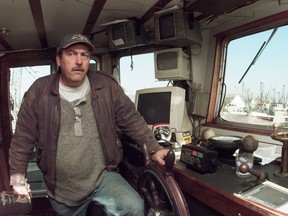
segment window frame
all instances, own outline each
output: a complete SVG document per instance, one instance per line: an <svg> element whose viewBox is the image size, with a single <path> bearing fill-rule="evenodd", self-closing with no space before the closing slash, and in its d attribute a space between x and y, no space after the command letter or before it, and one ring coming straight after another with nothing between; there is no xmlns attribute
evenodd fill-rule
<svg viewBox="0 0 288 216"><path fill-rule="evenodd" d="M41 65L51 65L53 71L56 69L55 58L56 52L54 48L50 49L40 50L27 50L16 52L11 52L1 56L0 61L1 76L0 83L0 87L1 91L0 100L1 105L0 108L0 140L1 144L0 149L0 163L4 165L1 166L0 173L0 183L0 189L1 191L10 189L9 180L9 167L8 158L10 145L12 137L12 130L11 121L9 96L10 86L10 73L9 69L12 67L19 67Z"/></svg>
<svg viewBox="0 0 288 216"><path fill-rule="evenodd" d="M214 65L212 77L210 99L210 104L209 102L207 121L206 125L210 127L214 127L236 131L254 133L264 135L270 135L271 133L272 127L263 126L240 123L231 122L223 121L217 121L217 117L220 107L219 105L221 97L222 85L223 80L222 77L224 73L224 61L226 57L226 51L227 45L231 40L266 30L271 29L288 24L287 15L288 17L288 11L284 11L277 14L273 15L251 22L229 30L219 33L215 35L216 40L215 47L215 52Z"/></svg>
<svg viewBox="0 0 288 216"><path fill-rule="evenodd" d="M102 70L102 66L101 61L102 59L100 55L93 55L93 52L90 57L89 69L91 69L93 71L100 71ZM91 61L95 61L95 68L91 68L93 67L93 64L91 64Z"/></svg>

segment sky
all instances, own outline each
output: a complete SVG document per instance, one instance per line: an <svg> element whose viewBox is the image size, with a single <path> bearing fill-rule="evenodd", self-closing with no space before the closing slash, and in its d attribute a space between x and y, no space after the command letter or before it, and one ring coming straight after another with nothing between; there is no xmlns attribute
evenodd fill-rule
<svg viewBox="0 0 288 216"><path fill-rule="evenodd" d="M267 42L273 30L269 30L265 32L256 34L253 36L243 38L240 40L236 40L232 42L228 46L227 64L226 71L225 82L227 86L227 94L241 94L243 87L253 93L254 97L259 95L260 91L260 82L264 87L264 94L273 94L273 92L282 92L284 86L286 86L286 92L288 92L288 30L288 26L278 28L278 29L262 53L257 60L254 65L253 64L239 85L240 79L248 68L254 58L265 40Z"/></svg>
<svg viewBox="0 0 288 216"><path fill-rule="evenodd" d="M121 84L124 89L126 94L134 101L134 98L136 90L151 87L162 87L167 86L168 82L169 81L159 81L155 79L154 68L154 56L151 52L150 54L138 55L132 56L133 66L133 70L131 70L131 57L129 56L121 58L120 65L121 80Z"/></svg>

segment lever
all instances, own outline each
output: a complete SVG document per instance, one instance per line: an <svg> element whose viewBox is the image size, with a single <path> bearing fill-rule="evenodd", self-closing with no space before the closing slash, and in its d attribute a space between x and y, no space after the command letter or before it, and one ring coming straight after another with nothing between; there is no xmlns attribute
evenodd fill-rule
<svg viewBox="0 0 288 216"><path fill-rule="evenodd" d="M242 163L244 164L241 164L239 168L240 172L245 173L247 173L248 172L257 177L257 183L260 183L266 180L267 178L268 180L268 173L266 172L260 172L249 168L248 164L246 163Z"/></svg>
<svg viewBox="0 0 288 216"><path fill-rule="evenodd" d="M175 154L173 150L169 150L166 156L165 157L165 175L167 176L172 175L172 171L174 164L175 158Z"/></svg>

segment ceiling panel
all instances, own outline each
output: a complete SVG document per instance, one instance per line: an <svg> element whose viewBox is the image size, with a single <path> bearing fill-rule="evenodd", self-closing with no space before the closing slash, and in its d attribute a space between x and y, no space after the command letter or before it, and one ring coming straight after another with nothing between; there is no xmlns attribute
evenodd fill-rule
<svg viewBox="0 0 288 216"><path fill-rule="evenodd" d="M31 12L29 1L23 0L18 1L12 0L0 0L0 28L6 28L10 30L10 34L4 38L7 42L7 43L13 47L16 47L20 49L25 49L29 47L35 47L40 48L41 46L38 37L33 18ZM25 44L22 42L25 41Z"/></svg>
<svg viewBox="0 0 288 216"><path fill-rule="evenodd" d="M105 0L88 0L0 0L0 28L7 28L12 32L7 36L0 35L0 53L11 50L15 50L31 48L42 48L47 46L51 47L59 44L64 35L75 32L81 33L85 30L89 34L98 32L107 29L100 24L113 21L119 19L124 19L133 17L142 18L145 14L144 25L149 25L153 27L153 17L146 16L148 11L155 11L154 5L160 5L160 7L168 8L177 5L182 8L184 0ZM279 12L283 8L287 8L287 3L283 2L288 0L191 0L186 2L188 7L194 11L195 18L199 20L202 27L207 29L218 28L233 22L240 22L252 20L254 16L258 17L260 12L267 14L265 5L269 4L269 8L279 8ZM107 42L107 37L103 31L101 34L95 34L93 41L96 46L106 46ZM38 18L36 28L29 2L32 3L33 13L38 17L43 16L43 26ZM98 11L98 3L100 8L102 3L105 3L99 17L90 10ZM261 10L254 11L254 5L261 5ZM253 1L257 2L247 6L242 6ZM241 8L234 11L236 6ZM42 7L42 11L38 10Z"/></svg>
<svg viewBox="0 0 288 216"><path fill-rule="evenodd" d="M66 34L78 32L76 33L82 33L87 20L91 9L93 5L94 0L83 0L79 1L71 0L41 0L42 7L45 26L48 42L50 46L54 46L60 43L60 41ZM55 33L55 29L57 30Z"/></svg>

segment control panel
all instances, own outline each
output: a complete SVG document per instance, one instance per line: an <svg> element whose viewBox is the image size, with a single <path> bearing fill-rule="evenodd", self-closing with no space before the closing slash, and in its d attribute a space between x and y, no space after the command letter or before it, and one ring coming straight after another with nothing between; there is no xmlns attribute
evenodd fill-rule
<svg viewBox="0 0 288 216"><path fill-rule="evenodd" d="M200 146L197 146L193 144L187 144L182 146L180 161L187 165L186 166L202 173L211 173L215 172L218 164L218 152L213 150L210 150Z"/></svg>

